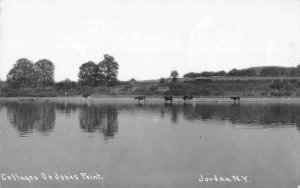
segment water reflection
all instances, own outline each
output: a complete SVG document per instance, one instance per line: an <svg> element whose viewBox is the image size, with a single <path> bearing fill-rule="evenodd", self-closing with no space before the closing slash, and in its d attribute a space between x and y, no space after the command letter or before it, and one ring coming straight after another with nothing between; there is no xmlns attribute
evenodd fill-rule
<svg viewBox="0 0 300 188"><path fill-rule="evenodd" d="M75 112L78 107L78 105L70 103L64 102L66 103L57 103L55 106L57 110L58 111L63 114L67 115L68 116Z"/></svg>
<svg viewBox="0 0 300 188"><path fill-rule="evenodd" d="M179 117L183 116L184 119L188 121L230 121L233 125L237 124L242 125L247 125L247 127L253 126L260 126L261 128L272 127L289 126L287 125L296 126L299 131L300 129L300 104L238 104L240 103L232 104L228 103L224 104L216 104L209 103L205 104L199 104L195 105L191 104L176 104L158 105L152 104L140 106L134 110L135 112L140 111L146 111L149 113L158 113L161 118L170 118L172 123L177 123ZM119 110L127 110L120 107Z"/></svg>
<svg viewBox="0 0 300 188"><path fill-rule="evenodd" d="M29 103L25 102L27 103L8 103L7 106L7 116L9 121L12 125L12 126L18 130L21 136L25 136L29 133L36 132L47 133L51 132L54 128L55 124L55 117L56 119L54 104L38 103Z"/></svg>
<svg viewBox="0 0 300 188"><path fill-rule="evenodd" d="M99 131L104 134L104 139L106 140L110 138L113 138L115 134L118 130L118 108L115 106L107 105L103 106L89 105L83 105L85 106L81 106L79 116L80 127L83 131L90 132L95 132Z"/></svg>
<svg viewBox="0 0 300 188"><path fill-rule="evenodd" d="M80 129L85 132L91 133L98 132L104 135L105 140L113 138L118 131L119 122L118 119L119 113L125 116L133 117L138 114L147 118L144 113L156 114L162 118L168 118L172 124L178 123L178 119L182 117L184 121L228 121L235 125L241 125L247 128L251 127L256 128L281 127L288 126L296 126L300 131L300 104L200 104L196 105L188 104L169 104L165 105L151 104L140 104L136 105L126 104L113 105L109 104L84 104L62 103L44 103L12 102L0 103L1 114L7 108L7 118L11 125L18 131L21 136L25 136L33 132L51 133L55 126L56 113L61 114L65 114L67 118L74 118L78 119ZM126 124L130 122L120 122Z"/></svg>
<svg viewBox="0 0 300 188"><path fill-rule="evenodd" d="M255 182L248 184L232 183L230 187L266 187L296 187L297 183L296 168L300 134L300 104L246 104L242 103L238 106L231 103L222 104L175 104L171 105L157 104L151 104L139 105L131 104L61 103L52 103L26 102L22 103L0 102L1 161L0 166L1 171L6 174L14 173L22 175L35 174L42 172L49 174L59 173L69 175L84 172L92 174L96 172L103 173L104 180L99 185L99 181L82 181L77 186L77 181L37 181L29 184L23 181L5 181L3 187L47 187L54 185L61 187L126 187L175 187L199 187L203 185L224 185L217 182L213 183L200 184L195 182L202 173L209 178L212 174L229 175L246 175ZM25 138L19 138L17 133L29 136ZM38 131L43 134L27 134ZM143 175L135 178L131 175ZM269 178L260 178L267 174ZM50 133L46 137L43 133Z"/></svg>
<svg viewBox="0 0 300 188"><path fill-rule="evenodd" d="M165 103L164 106L164 108L160 110L161 117L165 117L165 111L166 111L170 112L171 116L171 119L172 123L177 123L178 119L178 113L180 110L181 106L177 105L173 105L172 103Z"/></svg>
<svg viewBox="0 0 300 188"><path fill-rule="evenodd" d="M256 124L262 125L265 127L274 126L295 125L299 130L300 126L300 105L278 104L265 104L267 105L259 104L231 104L233 105L225 104L204 104L202 105L196 105L195 107L189 106L185 106L183 112L185 119L190 120L218 120L222 121L224 120L228 120L232 122L232 124Z"/></svg>
<svg viewBox="0 0 300 188"><path fill-rule="evenodd" d="M179 110L178 106L173 106L171 112L172 112L171 115L171 120L173 123L177 123L178 119L178 114Z"/></svg>

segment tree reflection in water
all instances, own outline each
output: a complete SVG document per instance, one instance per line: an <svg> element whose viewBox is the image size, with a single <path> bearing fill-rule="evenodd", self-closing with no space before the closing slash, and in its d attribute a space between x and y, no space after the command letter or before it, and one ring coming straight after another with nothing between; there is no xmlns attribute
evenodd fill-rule
<svg viewBox="0 0 300 188"><path fill-rule="evenodd" d="M7 117L12 126L17 129L21 136L25 136L30 133L35 132L49 133L54 130L56 116L55 111L60 114L65 114L71 117L76 116L79 111L79 117L80 129L85 132L99 132L104 135L105 140L112 138L118 131L118 113L125 110L129 116L134 116L134 114L143 111L149 113L154 113L163 118L169 118L173 124L178 123L178 119L181 117L188 121L207 121L211 120L216 121L229 121L234 125L246 125L247 128L259 126L259 128L293 126L300 130L300 104L245 104L241 103L240 105L234 104L199 104L195 105L189 104L184 105L180 104L166 105L149 104L143 105L116 105L108 104L104 105L90 104L39 103L33 102L11 102L0 105L0 109L7 108Z"/></svg>
<svg viewBox="0 0 300 188"><path fill-rule="evenodd" d="M88 132L95 132L99 131L104 134L104 139L107 140L114 137L114 136L118 130L118 111L117 107L110 105L104 105L99 106L93 105L83 105L85 106L81 106L79 116L80 127L83 131Z"/></svg>
<svg viewBox="0 0 300 188"><path fill-rule="evenodd" d="M57 110L61 113L65 114L66 116L70 116L71 114L75 112L78 107L78 105L70 103L64 102L66 103L56 103L55 108L56 106L56 110Z"/></svg>
<svg viewBox="0 0 300 188"><path fill-rule="evenodd" d="M24 102L18 103L20 102L17 102L13 103L8 103L7 106L7 114L9 121L13 126L15 128L18 130L21 136L25 136L30 133L35 132L47 133L51 132L54 128L55 124L55 120L56 118L54 104L47 103L32 103Z"/></svg>
<svg viewBox="0 0 300 188"><path fill-rule="evenodd" d="M300 127L300 105L278 104L269 104L265 105L261 104L249 104L239 105L235 104L231 105L227 104L201 104L194 107L190 105L183 107L183 112L185 119L190 120L209 120L207 119L216 120L228 120L232 122L232 124L254 124L263 125L264 127L275 126L295 125L299 131Z"/></svg>

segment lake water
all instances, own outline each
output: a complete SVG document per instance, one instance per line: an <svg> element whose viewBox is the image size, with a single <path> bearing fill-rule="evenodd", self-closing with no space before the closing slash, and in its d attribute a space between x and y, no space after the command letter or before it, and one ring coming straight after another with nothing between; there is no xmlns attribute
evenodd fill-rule
<svg viewBox="0 0 300 188"><path fill-rule="evenodd" d="M138 105L134 104L94 104L3 102L0 105L0 121L1 125L0 152L1 159L0 168L0 188L13 187L98 187L117 188L168 187L173 188L192 187L253 188L296 188L300 183L299 173L300 169L300 104L245 104L235 105L230 103L222 104L203 104L191 105L175 104L171 105L155 104Z"/></svg>

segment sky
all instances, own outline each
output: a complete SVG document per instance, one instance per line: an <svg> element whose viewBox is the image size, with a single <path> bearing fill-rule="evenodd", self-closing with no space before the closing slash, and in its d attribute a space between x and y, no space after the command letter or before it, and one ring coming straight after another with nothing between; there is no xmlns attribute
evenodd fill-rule
<svg viewBox="0 0 300 188"><path fill-rule="evenodd" d="M247 67L272 65L281 66L295 66L300 64L300 0L50 0L0 0L0 79L5 80L8 72L19 58L27 58L34 62L45 58L51 60L55 66L55 80L58 81L66 79L77 80L80 65L88 61L101 62L105 53L114 56L119 65L118 79L123 80L128 80L132 78L139 80L158 79L162 77L169 77L172 70L177 70L181 76L188 72L217 71L223 70L228 71L234 68L242 69Z"/></svg>

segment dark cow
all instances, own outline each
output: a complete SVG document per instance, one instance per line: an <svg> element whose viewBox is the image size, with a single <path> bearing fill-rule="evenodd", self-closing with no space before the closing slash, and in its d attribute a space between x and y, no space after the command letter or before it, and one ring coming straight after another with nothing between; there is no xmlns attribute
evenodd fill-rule
<svg viewBox="0 0 300 188"><path fill-rule="evenodd" d="M138 100L139 104L142 99L144 102L146 101L146 97L144 96L138 96L133 99Z"/></svg>
<svg viewBox="0 0 300 188"><path fill-rule="evenodd" d="M87 93L85 94L83 94L82 97L84 97L86 99L91 95Z"/></svg>
<svg viewBox="0 0 300 188"><path fill-rule="evenodd" d="M165 99L165 103L167 103L167 101L170 101L171 104L173 101L173 96L164 96L163 98Z"/></svg>
<svg viewBox="0 0 300 188"><path fill-rule="evenodd" d="M195 98L191 95L189 96L185 95L185 97L184 95L182 99L184 100L184 103L188 101L188 103L191 99Z"/></svg>
<svg viewBox="0 0 300 188"><path fill-rule="evenodd" d="M230 97L234 102L235 104L236 100L239 102L240 102L240 97L236 96L232 96L234 97Z"/></svg>

